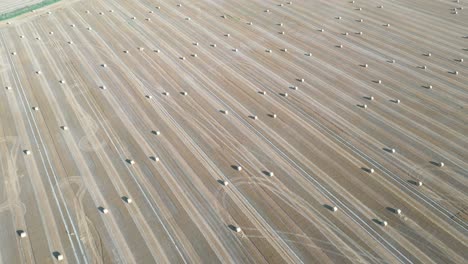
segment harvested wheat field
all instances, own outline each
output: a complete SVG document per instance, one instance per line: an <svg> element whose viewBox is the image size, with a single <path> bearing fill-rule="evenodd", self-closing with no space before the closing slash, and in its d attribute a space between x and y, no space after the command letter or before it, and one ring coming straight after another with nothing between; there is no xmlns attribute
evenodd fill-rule
<svg viewBox="0 0 468 264"><path fill-rule="evenodd" d="M0 23L0 260L0 264L29 263L466 263L468 254L468 2L447 0L307 0L291 1L247 0L227 1L193 0L66 0Z"/></svg>

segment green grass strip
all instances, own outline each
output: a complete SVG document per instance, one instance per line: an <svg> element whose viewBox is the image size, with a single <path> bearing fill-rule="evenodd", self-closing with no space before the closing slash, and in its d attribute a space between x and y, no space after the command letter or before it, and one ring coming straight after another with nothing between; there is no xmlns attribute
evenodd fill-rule
<svg viewBox="0 0 468 264"><path fill-rule="evenodd" d="M1 21L13 18L18 16L32 11L57 2L61 0L46 0L35 4L23 7L13 11L1 14L0 15L0 21Z"/></svg>

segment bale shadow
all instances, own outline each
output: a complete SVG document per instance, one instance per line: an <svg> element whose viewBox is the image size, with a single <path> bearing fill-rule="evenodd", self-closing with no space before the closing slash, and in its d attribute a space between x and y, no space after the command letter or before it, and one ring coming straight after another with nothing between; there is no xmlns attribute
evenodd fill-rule
<svg viewBox="0 0 468 264"><path fill-rule="evenodd" d="M326 204L323 204L323 207L331 211L335 211L333 209L334 207L330 205Z"/></svg>
<svg viewBox="0 0 468 264"><path fill-rule="evenodd" d="M222 185L224 185L224 180L218 179L217 182Z"/></svg>
<svg viewBox="0 0 468 264"><path fill-rule="evenodd" d="M21 234L25 233L25 231L20 229L21 230L17 230L16 232L19 237L21 237Z"/></svg>
<svg viewBox="0 0 468 264"><path fill-rule="evenodd" d="M393 152L391 148L384 147L383 150L390 153L394 153Z"/></svg>
<svg viewBox="0 0 468 264"><path fill-rule="evenodd" d="M418 186L418 181L412 180L407 180L407 182L413 185Z"/></svg>
<svg viewBox="0 0 468 264"><path fill-rule="evenodd" d="M60 259L59 258L61 255L61 253L57 251L53 251L55 252L52 252L52 254L56 259Z"/></svg>
<svg viewBox="0 0 468 264"><path fill-rule="evenodd" d="M440 167L440 163L438 162L433 161L429 161L429 163L435 166Z"/></svg>

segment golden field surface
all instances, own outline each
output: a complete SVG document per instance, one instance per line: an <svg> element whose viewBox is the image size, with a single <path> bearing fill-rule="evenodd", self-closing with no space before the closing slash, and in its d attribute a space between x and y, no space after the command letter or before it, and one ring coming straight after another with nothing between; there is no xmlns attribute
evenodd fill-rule
<svg viewBox="0 0 468 264"><path fill-rule="evenodd" d="M26 263L467 263L468 253L468 5L450 0L303 0L295 1L245 0L230 1L200 0L161 1L147 0L66 0L0 24L0 264Z"/></svg>

